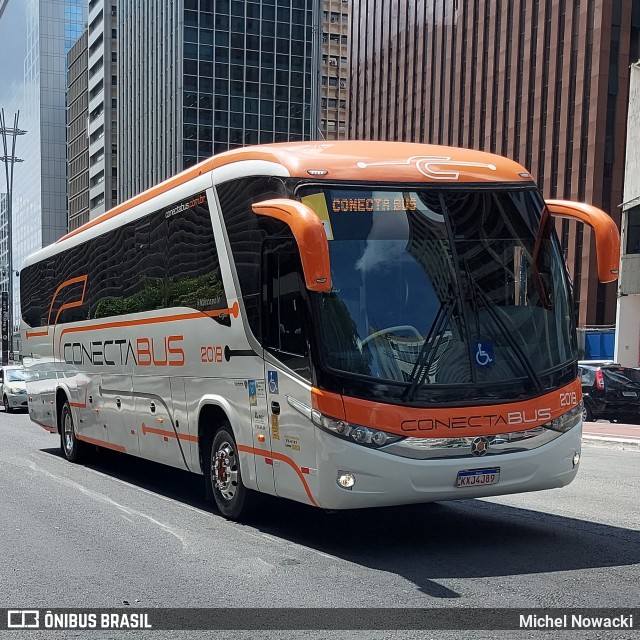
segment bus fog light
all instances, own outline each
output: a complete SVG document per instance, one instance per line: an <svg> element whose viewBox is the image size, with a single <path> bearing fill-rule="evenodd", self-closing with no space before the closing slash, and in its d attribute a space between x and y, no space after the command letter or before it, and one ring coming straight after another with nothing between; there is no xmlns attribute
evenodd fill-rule
<svg viewBox="0 0 640 640"><path fill-rule="evenodd" d="M576 451L573 456L572 460L573 464L574 467L578 465L580 460L580 452Z"/></svg>
<svg viewBox="0 0 640 640"><path fill-rule="evenodd" d="M347 489L351 489L354 485L356 481L355 476L349 473L343 473L337 477L337 482L340 487Z"/></svg>

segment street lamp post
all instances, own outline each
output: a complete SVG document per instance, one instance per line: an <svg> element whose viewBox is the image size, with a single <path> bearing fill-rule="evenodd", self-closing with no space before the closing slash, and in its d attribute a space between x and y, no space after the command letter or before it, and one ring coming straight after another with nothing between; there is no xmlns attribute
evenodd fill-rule
<svg viewBox="0 0 640 640"><path fill-rule="evenodd" d="M19 116L19 110L14 115L14 126L10 128L6 126L4 109L0 109L0 135L2 136L3 150L4 155L0 159L5 164L6 192L7 234L8 256L8 283L7 287L8 299L8 329L6 343L4 335L2 336L3 348L2 360L5 365L8 360L8 353L13 351L13 278L14 274L13 265L12 226L12 197L13 187L14 165L24 161L15 155L17 137L26 134L26 130L22 130L18 128Z"/></svg>

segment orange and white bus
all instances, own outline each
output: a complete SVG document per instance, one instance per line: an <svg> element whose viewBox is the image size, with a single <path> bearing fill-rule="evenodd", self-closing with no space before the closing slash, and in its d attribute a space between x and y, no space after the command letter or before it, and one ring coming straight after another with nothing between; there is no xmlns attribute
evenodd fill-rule
<svg viewBox="0 0 640 640"><path fill-rule="evenodd" d="M561 487L575 478L581 451L581 389L577 374L576 329L564 261L554 230L553 215L589 223L595 235L600 280L616 279L620 237L610 217L591 206L560 201L544 202L530 174L514 161L481 152L416 144L353 141L278 144L238 149L215 156L131 199L29 257L21 272L21 302L30 418L60 438L62 453L72 462L80 461L89 446L109 448L204 475L207 490L225 516L237 519L258 491L329 509L354 508L488 496Z"/></svg>

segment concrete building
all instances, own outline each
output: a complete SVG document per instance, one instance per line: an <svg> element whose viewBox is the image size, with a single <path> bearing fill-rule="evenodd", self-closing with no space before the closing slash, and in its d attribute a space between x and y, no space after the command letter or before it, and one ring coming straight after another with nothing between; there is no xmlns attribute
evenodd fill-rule
<svg viewBox="0 0 640 640"><path fill-rule="evenodd" d="M322 52L320 94L320 119L319 126L321 137L326 140L337 139L344 139L346 135L347 102L349 89L349 67L348 63L349 49L349 33L348 26L350 5L348 0L324 0L323 4L322 25Z"/></svg>
<svg viewBox="0 0 640 640"><path fill-rule="evenodd" d="M118 0L90 0L89 5L88 51L89 139L89 207L91 220L117 204L117 139L118 123L117 96L117 72L118 48L117 25Z"/></svg>
<svg viewBox="0 0 640 640"><path fill-rule="evenodd" d="M88 29L74 46L69 55L68 92L68 116L69 230L73 230L111 208L117 203L117 61L118 57L117 18L117 0L89 0Z"/></svg>
<svg viewBox="0 0 640 640"><path fill-rule="evenodd" d="M85 0L12 0L3 3L0 18L0 58L2 62L2 78L0 82L0 103L11 122L13 112L20 111L20 127L28 132L18 140L16 154L25 161L15 167L12 226L13 261L15 269L19 269L26 255L56 240L67 231L66 114L66 54L86 27L87 8ZM12 288L14 331L19 327L19 280L15 278ZM19 350L17 336L14 340L14 349Z"/></svg>
<svg viewBox="0 0 640 640"><path fill-rule="evenodd" d="M122 201L213 154L243 145L291 140L307 140L318 138L319 23L320 19L319 0L275 0L252 1L242 0L150 0L150 2L123 2L118 11L118 100L119 108L118 157L118 197Z"/></svg>
<svg viewBox="0 0 640 640"><path fill-rule="evenodd" d="M631 66L627 135L624 198L622 206L622 251L617 310L615 356L615 360L625 366L640 367L640 187L640 60Z"/></svg>
<svg viewBox="0 0 640 640"><path fill-rule="evenodd" d="M629 64L637 58L640 27L640 2L631 0L410 0L400 3L371 0L354 0L351 24L349 135L354 138L417 141L481 149L514 158L530 170L545 196L589 202L606 210L619 222L619 205L622 201ZM580 325L614 324L616 286L598 284L590 230L565 221L558 228L573 283Z"/></svg>
<svg viewBox="0 0 640 640"><path fill-rule="evenodd" d="M88 30L85 30L69 51L67 58L67 82L68 86L67 99L67 166L68 188L68 228L72 231L89 220L89 134L87 129L89 96L88 89Z"/></svg>

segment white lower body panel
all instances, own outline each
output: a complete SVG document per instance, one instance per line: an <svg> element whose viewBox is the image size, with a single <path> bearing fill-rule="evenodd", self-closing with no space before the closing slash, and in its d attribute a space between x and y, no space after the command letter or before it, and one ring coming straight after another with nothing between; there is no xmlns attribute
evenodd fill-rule
<svg viewBox="0 0 640 640"><path fill-rule="evenodd" d="M556 488L568 485L574 478L579 467L573 463L574 454L581 451L582 428L580 424L554 440L535 449L514 453L474 457L422 460L404 458L352 444L318 430L317 434L318 458L318 495L314 496L319 506L328 509L360 508L484 497ZM456 487L458 471L496 468L500 469L499 483L491 485ZM355 485L350 489L343 489L337 483L338 476L346 471L356 477Z"/></svg>

